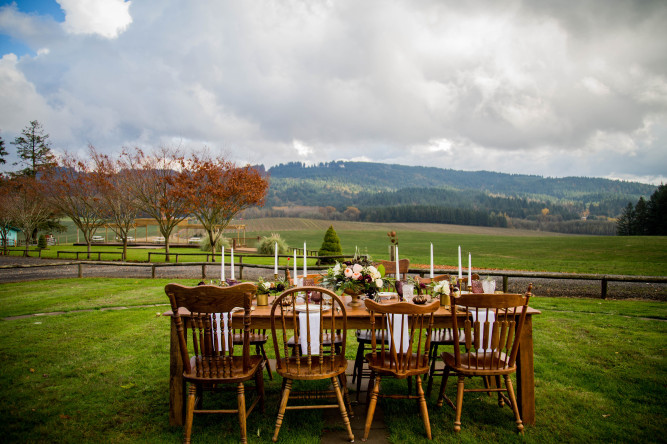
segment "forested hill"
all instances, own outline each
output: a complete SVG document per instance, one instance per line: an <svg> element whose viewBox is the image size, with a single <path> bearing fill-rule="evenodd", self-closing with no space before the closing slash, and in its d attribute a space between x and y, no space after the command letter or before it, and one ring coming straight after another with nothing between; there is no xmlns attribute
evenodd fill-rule
<svg viewBox="0 0 667 444"><path fill-rule="evenodd" d="M426 222L490 226L509 226L575 233L602 234L615 234L615 218L620 216L629 202L636 202L640 196L649 197L657 188L646 184L585 177L549 178L532 175L507 174L483 171L469 172L429 167L419 167L363 162L331 162L312 166L296 163L282 164L269 169L271 184L264 209L255 211L257 215L300 215L310 217L320 217L385 222Z"/></svg>
<svg viewBox="0 0 667 444"><path fill-rule="evenodd" d="M485 171L460 171L440 168L364 162L345 162L339 161L310 166L297 162L293 162L272 167L268 170L272 179L308 179L327 183L354 184L365 190L381 190L390 191L405 188L447 188L461 190L471 189L497 195L547 198L551 200L570 199L579 200L583 197L600 194L629 197L649 196L657 187L639 183L596 178L581 177L547 178L535 175L508 174Z"/></svg>

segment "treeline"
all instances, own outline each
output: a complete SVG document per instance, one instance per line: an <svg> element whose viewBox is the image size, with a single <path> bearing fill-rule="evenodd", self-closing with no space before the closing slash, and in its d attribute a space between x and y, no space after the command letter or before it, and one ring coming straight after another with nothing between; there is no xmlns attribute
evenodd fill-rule
<svg viewBox="0 0 667 444"><path fill-rule="evenodd" d="M373 222L410 222L433 223L464 225L496 227L507 227L508 224L506 215L490 212L470 209L446 207L419 205L398 205L396 206L372 207L362 209L360 217L362 221Z"/></svg>
<svg viewBox="0 0 667 444"><path fill-rule="evenodd" d="M628 203L623 215L618 219L617 226L617 235L667 235L667 185L661 185L651 196L648 202L641 196L636 204Z"/></svg>

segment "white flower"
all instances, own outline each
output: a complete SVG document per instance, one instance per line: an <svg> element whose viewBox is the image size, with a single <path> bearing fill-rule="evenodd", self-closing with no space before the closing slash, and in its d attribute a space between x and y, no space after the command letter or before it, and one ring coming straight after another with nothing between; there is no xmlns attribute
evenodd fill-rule
<svg viewBox="0 0 667 444"><path fill-rule="evenodd" d="M356 280L360 280L362 276L363 275L359 272L353 272L352 275L352 279Z"/></svg>
<svg viewBox="0 0 667 444"><path fill-rule="evenodd" d="M344 273L345 277L350 278L352 277L353 272L351 268L347 267L344 271Z"/></svg>
<svg viewBox="0 0 667 444"><path fill-rule="evenodd" d="M383 280L381 278L377 278L375 281L375 283L378 288L382 288L383 286Z"/></svg>
<svg viewBox="0 0 667 444"><path fill-rule="evenodd" d="M354 264L353 267L353 272L356 273L361 273L363 269L362 265L358 264Z"/></svg>
<svg viewBox="0 0 667 444"><path fill-rule="evenodd" d="M433 291L436 294L440 294L449 295L450 293L449 282L443 281L441 282L440 282L434 286Z"/></svg>
<svg viewBox="0 0 667 444"><path fill-rule="evenodd" d="M336 275L340 274L341 270L341 266L340 263L337 262L335 266L333 267L333 271L334 275Z"/></svg>

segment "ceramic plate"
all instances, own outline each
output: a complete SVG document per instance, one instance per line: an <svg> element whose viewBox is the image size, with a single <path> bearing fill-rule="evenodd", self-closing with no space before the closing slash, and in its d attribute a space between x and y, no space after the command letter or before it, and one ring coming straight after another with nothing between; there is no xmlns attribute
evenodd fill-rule
<svg viewBox="0 0 667 444"><path fill-rule="evenodd" d="M301 304L299 305L295 305L295 310L298 312L306 312L307 310L306 304ZM308 306L311 313L318 312L319 310L318 305L316 304L312 304ZM322 311L327 311L331 309L331 306L325 305L322 306Z"/></svg>

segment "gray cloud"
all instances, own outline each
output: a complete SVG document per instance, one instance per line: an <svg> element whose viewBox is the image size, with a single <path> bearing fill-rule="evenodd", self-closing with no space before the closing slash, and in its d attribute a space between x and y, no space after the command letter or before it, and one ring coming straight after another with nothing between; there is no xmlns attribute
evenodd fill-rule
<svg viewBox="0 0 667 444"><path fill-rule="evenodd" d="M0 8L0 32L25 42L40 54L16 58L6 54L0 63L0 129L7 140L35 117L43 122L58 147L76 150L90 142L105 151L118 151L122 145L184 144L228 151L237 160L271 164L293 160L314 162L338 159L356 159L559 176L586 175L661 181L667 176L665 155L667 96L667 36L663 26L667 18L664 2L591 0L574 3L546 1L454 2L431 1L363 2L184 2L168 0L130 3L131 23L115 37L73 34L48 18L22 14L12 7Z"/></svg>

